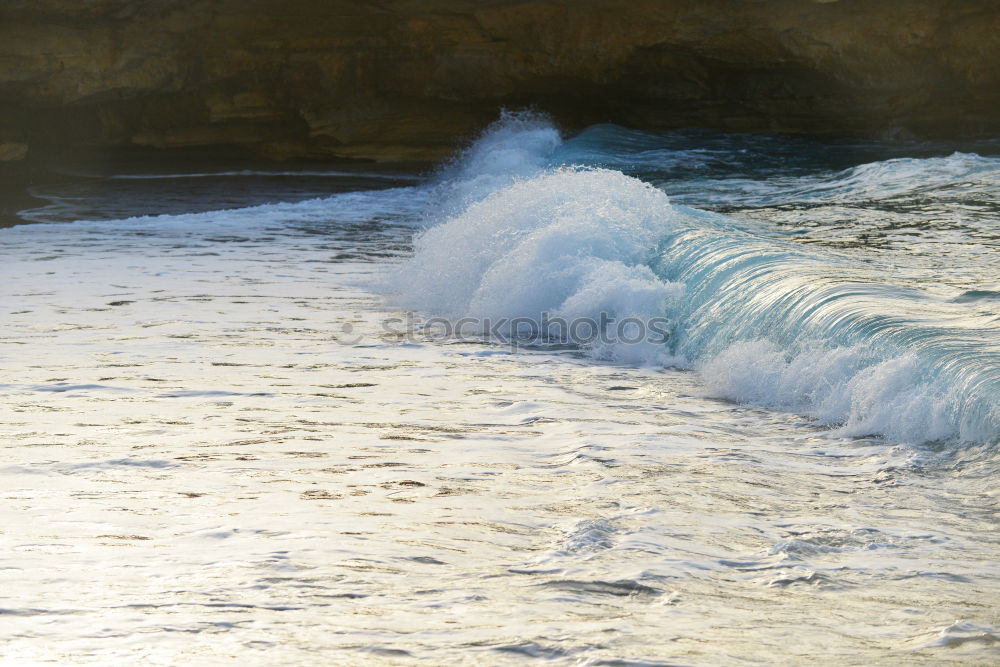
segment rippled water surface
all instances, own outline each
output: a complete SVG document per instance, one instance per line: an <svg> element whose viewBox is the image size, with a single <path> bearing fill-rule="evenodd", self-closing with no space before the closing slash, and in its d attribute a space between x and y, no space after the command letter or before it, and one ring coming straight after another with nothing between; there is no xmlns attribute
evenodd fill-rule
<svg viewBox="0 0 1000 667"><path fill-rule="evenodd" d="M35 186L21 225L0 231L2 301L0 405L0 655L4 664L513 664L617 665L818 664L991 664L1000 660L1000 586L997 477L1000 388L997 194L1000 164L988 147L864 146L690 132L650 135L602 125L566 141L538 119L514 118L494 129L450 167L429 177L390 173L155 172L64 176ZM524 341L519 345L405 327L407 308L426 316L521 316L542 308L566 314L666 315L672 338L658 347ZM565 164L601 167L601 172L558 168Z"/></svg>

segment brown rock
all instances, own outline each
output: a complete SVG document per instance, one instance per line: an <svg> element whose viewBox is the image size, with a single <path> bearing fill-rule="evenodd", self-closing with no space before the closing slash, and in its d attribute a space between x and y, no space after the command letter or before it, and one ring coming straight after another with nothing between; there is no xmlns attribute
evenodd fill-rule
<svg viewBox="0 0 1000 667"><path fill-rule="evenodd" d="M26 143L8 142L6 143L0 143L0 162L15 162L23 160L27 155L29 147Z"/></svg>
<svg viewBox="0 0 1000 667"><path fill-rule="evenodd" d="M902 130L919 135L995 134L1000 125L1000 5L994 0L769 0L386 0L378 3L339 0L5 0L0 11L0 133L40 148L143 146L159 148L226 145L273 157L438 158L495 116L499 106L536 105L569 126L606 121L651 128L693 125L736 130L855 134Z"/></svg>

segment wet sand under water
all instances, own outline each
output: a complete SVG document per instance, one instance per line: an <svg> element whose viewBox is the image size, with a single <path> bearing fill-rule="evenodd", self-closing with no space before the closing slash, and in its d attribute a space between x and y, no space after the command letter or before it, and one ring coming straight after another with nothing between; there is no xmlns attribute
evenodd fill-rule
<svg viewBox="0 0 1000 667"><path fill-rule="evenodd" d="M910 449L874 440L834 440L800 418L705 398L692 372L606 366L565 351L518 350L466 341L401 341L384 330L378 299L362 287L401 246L400 238L346 226L321 234L269 229L241 233L176 226L81 225L31 225L1 232L3 299L0 497L0 652L7 663L54 661L63 664L412 664L523 664L536 657L557 664L871 664L984 664L1000 659L995 499L973 466L957 479L926 470Z"/></svg>

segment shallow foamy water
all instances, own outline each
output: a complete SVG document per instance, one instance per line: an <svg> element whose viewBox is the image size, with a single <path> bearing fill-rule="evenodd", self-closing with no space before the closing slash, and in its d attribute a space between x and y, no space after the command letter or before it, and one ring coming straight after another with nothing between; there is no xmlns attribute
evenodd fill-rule
<svg viewBox="0 0 1000 667"><path fill-rule="evenodd" d="M536 660L577 665L872 663L985 664L1000 658L996 453L992 443L914 445L889 439L839 436L809 417L713 398L702 374L672 367L618 365L576 346L510 345L402 331L372 285L385 285L411 251L412 223L425 209L428 193L415 186L234 211L111 222L27 225L0 231L3 290L0 497L0 653L6 663L192 664L522 664Z"/></svg>

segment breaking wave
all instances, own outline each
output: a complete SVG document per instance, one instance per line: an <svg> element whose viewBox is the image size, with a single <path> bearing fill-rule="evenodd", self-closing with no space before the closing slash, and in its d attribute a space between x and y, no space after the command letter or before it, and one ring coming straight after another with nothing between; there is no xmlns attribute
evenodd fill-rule
<svg viewBox="0 0 1000 667"><path fill-rule="evenodd" d="M429 228L417 238L413 257L401 267L388 286L398 306L456 318L612 318L665 318L671 323L665 342L577 341L596 357L630 363L681 365L698 370L713 396L809 415L844 436L879 435L906 442L951 440L991 442L1000 437L1000 337L995 314L882 280L877 272L854 259L752 232L743 221L671 203L662 189L615 169L565 164L585 153L590 163L614 163L613 159L597 160L598 146L570 150L547 119L529 114L507 114L443 172L428 214ZM895 159L849 169L788 189L790 199L809 197L838 201L846 197L897 197L991 183L999 171L996 159L960 154L945 158Z"/></svg>

